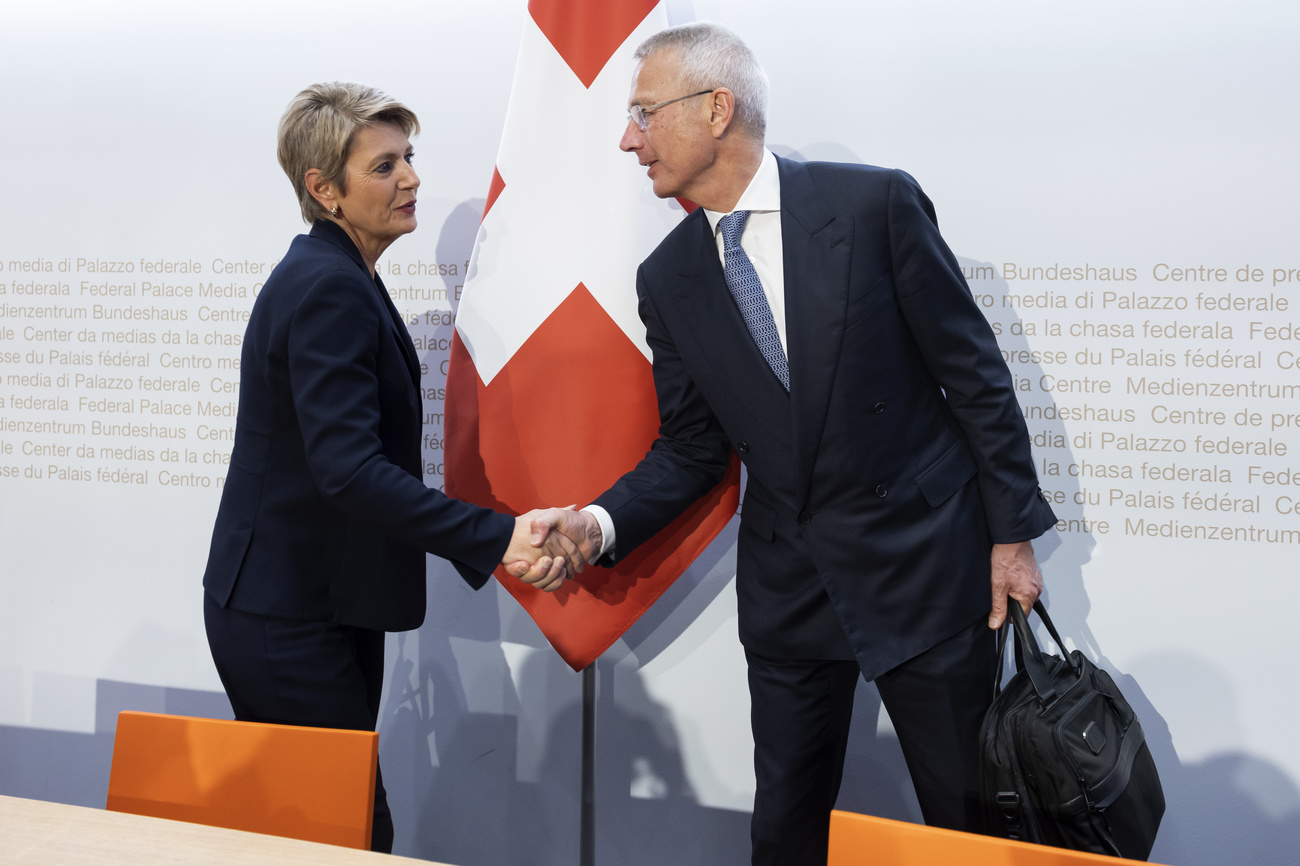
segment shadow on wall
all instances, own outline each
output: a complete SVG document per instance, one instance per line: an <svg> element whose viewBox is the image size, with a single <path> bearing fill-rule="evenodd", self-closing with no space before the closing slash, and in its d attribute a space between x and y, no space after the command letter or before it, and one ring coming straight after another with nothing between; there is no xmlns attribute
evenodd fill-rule
<svg viewBox="0 0 1300 866"><path fill-rule="evenodd" d="M734 787L718 778L717 739L699 731L700 713L679 719L673 707L657 701L648 689L643 669L668 651L678 657L708 652L703 643L721 630L734 631L734 577L738 520L732 520L693 564L598 662L596 822L596 862L641 865L678 863L739 864L749 863L749 811L701 805L697 786L717 792ZM693 710L706 705L724 719L733 719L747 737L748 703L734 701L734 695L745 693L743 666L713 656L704 681L697 680ZM697 755L688 770L685 755ZM736 678L740 683L722 682L721 678Z"/></svg>
<svg viewBox="0 0 1300 866"><path fill-rule="evenodd" d="M116 724L118 713L127 710L224 719L234 719L225 693L159 687L101 679L96 681L95 733L89 734L0 725L0 794L103 809L106 800Z"/></svg>
<svg viewBox="0 0 1300 866"><path fill-rule="evenodd" d="M383 712L381 752L397 832L396 853L472 866L570 866L579 859L582 677L560 660L522 609L494 580L476 594L465 586L449 565L435 560L431 563L430 610L421 630L389 638L392 670ZM748 813L700 806L689 787L670 710L649 697L638 674L614 678L614 662L598 662L596 825L598 861L630 866L671 863L743 864L748 862Z"/></svg>
<svg viewBox="0 0 1300 866"><path fill-rule="evenodd" d="M1280 766L1240 751L1220 752L1198 762L1181 762L1167 726L1133 676L1116 674L1115 681L1138 715L1161 776L1167 807L1151 860L1181 866L1209 866L1213 864L1255 864L1277 866L1296 863L1300 844L1300 789ZM1206 661L1187 655L1165 654L1140 658L1133 664L1150 691L1167 696L1178 693L1201 706L1196 722L1204 731L1181 731L1185 738L1201 739L1206 736L1219 739L1246 726L1236 703L1231 678ZM1098 664L1114 671L1104 656Z"/></svg>
<svg viewBox="0 0 1300 866"><path fill-rule="evenodd" d="M596 862L640 866L671 863L740 866L749 862L749 812L701 806L688 778L679 731L670 708L656 701L646 689L644 678L636 668L605 659L598 664L597 745L597 779L595 788ZM580 724L580 706L567 708L561 725Z"/></svg>
<svg viewBox="0 0 1300 866"><path fill-rule="evenodd" d="M497 595L502 592L493 582L475 595L448 564L436 562L431 568L430 610L420 630L389 638L389 649L394 658L381 724L381 754L396 826L395 852L461 864L546 862L554 846L555 816L547 814L554 791L544 800L545 789L562 789L563 780L551 779L544 785L518 779L522 707L501 640Z"/></svg>

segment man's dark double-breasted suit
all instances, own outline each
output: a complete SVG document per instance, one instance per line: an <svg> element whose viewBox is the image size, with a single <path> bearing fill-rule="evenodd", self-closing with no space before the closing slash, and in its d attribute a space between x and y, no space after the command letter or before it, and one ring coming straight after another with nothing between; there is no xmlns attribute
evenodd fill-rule
<svg viewBox="0 0 1300 866"><path fill-rule="evenodd" d="M868 166L778 160L790 389L787 393L761 356L725 284L715 239L702 210L688 216L642 265L638 275L639 310L647 329L661 416L660 436L644 460L596 501L612 516L619 556L639 544L719 480L733 448L748 467L736 566L740 635L747 652L769 659L855 659L868 679L878 677L989 615L991 543L1032 540L1056 520L1038 488L1027 432L999 346L939 233L931 204L906 173Z"/></svg>

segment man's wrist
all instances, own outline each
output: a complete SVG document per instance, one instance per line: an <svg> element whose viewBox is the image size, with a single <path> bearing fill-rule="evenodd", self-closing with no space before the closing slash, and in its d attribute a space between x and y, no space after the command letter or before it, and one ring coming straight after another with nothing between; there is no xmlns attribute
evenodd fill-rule
<svg viewBox="0 0 1300 866"><path fill-rule="evenodd" d="M595 548L587 563L592 564L613 551L615 544L615 532L612 520L607 510L598 505L592 504L580 510L590 515L595 521L599 531L599 538L593 540L595 544Z"/></svg>

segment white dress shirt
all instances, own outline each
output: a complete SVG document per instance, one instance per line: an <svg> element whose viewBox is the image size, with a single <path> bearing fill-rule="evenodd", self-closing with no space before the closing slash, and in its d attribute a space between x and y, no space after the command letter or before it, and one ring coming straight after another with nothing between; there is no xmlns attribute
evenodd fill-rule
<svg viewBox="0 0 1300 866"><path fill-rule="evenodd" d="M750 215L741 238L741 246L751 261L760 280L776 326L783 350L787 352L782 236L780 214L780 183L775 154L766 149L759 167L733 209L737 211L749 210ZM589 561L594 562L615 547L615 530L609 513L602 506L590 505L583 509L597 519L602 533L602 547ZM726 214L705 209L704 213L714 234L719 257L725 269L724 241L717 224Z"/></svg>

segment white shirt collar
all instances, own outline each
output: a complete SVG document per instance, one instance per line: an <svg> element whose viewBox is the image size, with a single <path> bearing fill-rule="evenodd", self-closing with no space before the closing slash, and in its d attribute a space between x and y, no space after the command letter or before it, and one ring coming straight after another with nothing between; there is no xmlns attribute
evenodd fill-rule
<svg viewBox="0 0 1300 866"><path fill-rule="evenodd" d="M770 150L764 149L764 155L759 167L737 202L734 210L747 210L753 212L778 212L780 208L780 178L775 156ZM712 230L716 235L718 222L726 213L704 209Z"/></svg>

